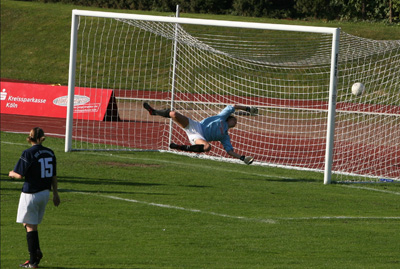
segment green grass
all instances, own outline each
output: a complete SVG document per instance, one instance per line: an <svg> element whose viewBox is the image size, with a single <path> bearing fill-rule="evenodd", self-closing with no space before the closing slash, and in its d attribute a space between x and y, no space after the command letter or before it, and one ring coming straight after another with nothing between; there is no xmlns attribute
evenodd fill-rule
<svg viewBox="0 0 400 269"><path fill-rule="evenodd" d="M54 149L57 156L59 185L62 202L58 208L49 203L43 223L39 226L42 249L45 255L41 264L43 268L390 268L400 267L399 225L400 221L400 184L384 184L322 185L322 174L253 166L249 166L196 159L168 153L122 153L80 152L64 153L64 140L48 137L44 144ZM27 258L25 232L22 225L15 223L17 207L22 181L8 179L8 171L12 170L22 151L28 147L23 134L1 133L1 268L15 268Z"/></svg>

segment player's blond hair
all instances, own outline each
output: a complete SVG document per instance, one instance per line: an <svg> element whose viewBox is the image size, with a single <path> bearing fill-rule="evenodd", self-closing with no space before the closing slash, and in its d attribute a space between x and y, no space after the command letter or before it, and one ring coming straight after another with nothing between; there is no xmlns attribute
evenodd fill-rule
<svg viewBox="0 0 400 269"><path fill-rule="evenodd" d="M45 137L43 129L42 129L39 127L34 127L36 128L32 128L28 137L27 136L27 140L29 143L33 143L40 144L44 141L46 137Z"/></svg>

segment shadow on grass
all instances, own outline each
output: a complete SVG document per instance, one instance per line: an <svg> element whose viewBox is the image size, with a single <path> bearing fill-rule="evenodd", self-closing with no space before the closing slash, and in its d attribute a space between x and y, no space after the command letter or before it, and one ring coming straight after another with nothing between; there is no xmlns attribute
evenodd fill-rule
<svg viewBox="0 0 400 269"><path fill-rule="evenodd" d="M82 267L63 267L55 266L57 267L49 266L44 266L40 265L40 268L53 269L82 269ZM120 267L107 267L107 269L120 269ZM98 267L84 267L87 269L98 269ZM143 267L141 267L131 267L131 269L139 269Z"/></svg>
<svg viewBox="0 0 400 269"><path fill-rule="evenodd" d="M142 195L153 195L168 196L175 195L173 194L162 193L148 192L142 192L116 191L108 191L100 190L102 191L90 190L84 190L64 189L59 189L59 192L62 193L73 193L90 194L94 195L99 194L107 194L111 195L120 194L130 194L135 195L133 194Z"/></svg>
<svg viewBox="0 0 400 269"><path fill-rule="evenodd" d="M91 185L107 185L105 184L114 185L135 186L162 186L166 184L156 183L148 183L134 182L130 181L133 179L115 180L116 179L95 178L73 177L64 176L60 176L59 178L58 176L58 181L62 183L84 184Z"/></svg>
<svg viewBox="0 0 400 269"><path fill-rule="evenodd" d="M60 177L58 181L61 183L85 184L90 185L117 185L131 187L142 187L163 186L167 186L172 184L154 183L134 182L129 179L120 180L110 179L95 178L89 179L91 178L73 177ZM188 184L189 185L182 184L184 185L180 184L176 186L194 188L207 188L211 186L202 185L198 185Z"/></svg>
<svg viewBox="0 0 400 269"><path fill-rule="evenodd" d="M291 183L304 182L311 183L315 183L322 182L322 181L315 179L308 179L302 178L296 179L292 178L288 178L286 179L270 179L270 181L282 182Z"/></svg>
<svg viewBox="0 0 400 269"><path fill-rule="evenodd" d="M243 180L262 181L276 182L291 183L305 182L308 183L316 183L323 182L323 180L316 179L298 178L275 178L271 176L271 177L255 179L255 178L250 179L246 178L242 178Z"/></svg>

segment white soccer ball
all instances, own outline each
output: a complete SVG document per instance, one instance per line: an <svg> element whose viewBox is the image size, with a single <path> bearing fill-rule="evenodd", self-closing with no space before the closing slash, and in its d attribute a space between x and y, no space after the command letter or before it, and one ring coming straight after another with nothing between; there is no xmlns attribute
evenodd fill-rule
<svg viewBox="0 0 400 269"><path fill-rule="evenodd" d="M358 96L362 95L365 89L365 88L364 84L363 84L359 82L352 84L352 94L356 96Z"/></svg>

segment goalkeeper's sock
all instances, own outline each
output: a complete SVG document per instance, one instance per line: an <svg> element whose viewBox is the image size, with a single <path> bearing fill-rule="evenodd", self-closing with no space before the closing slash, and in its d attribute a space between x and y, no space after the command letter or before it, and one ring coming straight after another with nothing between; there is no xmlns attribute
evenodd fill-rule
<svg viewBox="0 0 400 269"><path fill-rule="evenodd" d="M175 149L184 151L193 152L204 152L204 145L178 145L174 143L171 143L170 146L171 149Z"/></svg>
<svg viewBox="0 0 400 269"><path fill-rule="evenodd" d="M170 109L165 109L163 110L154 110L155 115L158 115L163 117L170 118L169 113L170 113Z"/></svg>
<svg viewBox="0 0 400 269"><path fill-rule="evenodd" d="M151 114L149 115L157 115L162 116L168 118L170 118L169 113L170 113L170 109L158 110L153 109L148 103L143 103L143 107Z"/></svg>

